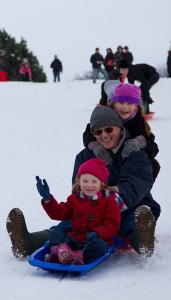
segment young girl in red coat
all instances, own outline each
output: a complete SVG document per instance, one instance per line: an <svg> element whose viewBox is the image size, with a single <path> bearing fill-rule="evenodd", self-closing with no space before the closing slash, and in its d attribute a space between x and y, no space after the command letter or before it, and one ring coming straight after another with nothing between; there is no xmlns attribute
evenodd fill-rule
<svg viewBox="0 0 171 300"><path fill-rule="evenodd" d="M72 231L66 233L61 227L55 227L51 234L49 242L50 248L50 253L45 259L50 262L56 262L64 264L86 264L91 262L100 256L105 254L107 246L113 244L113 237L117 235L120 227L120 209L125 205L119 195L109 190L106 184L105 184L109 175L109 172L102 159L97 158L92 158L81 165L78 171L77 181L72 190L72 194L68 197L66 202L62 202L58 203L51 194L46 180L41 180L37 175L37 188L39 193L43 198L41 203L44 209L50 218L54 220L72 220Z"/></svg>

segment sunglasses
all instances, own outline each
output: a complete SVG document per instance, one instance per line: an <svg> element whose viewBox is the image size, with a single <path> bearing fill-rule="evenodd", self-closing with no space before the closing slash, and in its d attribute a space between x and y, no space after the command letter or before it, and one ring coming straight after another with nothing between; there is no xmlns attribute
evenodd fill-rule
<svg viewBox="0 0 171 300"><path fill-rule="evenodd" d="M93 131L92 132L93 135L102 135L103 131L104 132L108 134L112 133L113 131L113 127L106 127L105 129L101 129Z"/></svg>

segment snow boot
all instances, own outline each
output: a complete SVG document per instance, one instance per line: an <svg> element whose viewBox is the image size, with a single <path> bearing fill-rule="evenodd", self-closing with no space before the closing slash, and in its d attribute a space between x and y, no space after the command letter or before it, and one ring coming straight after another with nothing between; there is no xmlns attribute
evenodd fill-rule
<svg viewBox="0 0 171 300"><path fill-rule="evenodd" d="M56 251L57 254L60 262L63 264L69 264L69 265L73 264L82 265L84 264L83 259L83 252L80 250L73 251L69 246L69 245L64 243L58 247Z"/></svg>
<svg viewBox="0 0 171 300"><path fill-rule="evenodd" d="M11 240L12 246L11 248L14 256L19 259L28 258L26 257L32 254L32 253L41 247L42 247L45 242L49 240L50 232L49 230L39 231L41 232L30 233L28 232L24 216L21 210L17 208L13 208L10 212L7 218L6 225L7 231Z"/></svg>
<svg viewBox="0 0 171 300"><path fill-rule="evenodd" d="M59 247L59 245L54 245L56 246L52 246L50 249L50 254L45 254L45 262L58 263L60 263L58 256L58 254L57 250Z"/></svg>
<svg viewBox="0 0 171 300"><path fill-rule="evenodd" d="M154 237L156 222L154 217L149 207L148 207L144 205L139 207L135 210L135 220L136 228L130 239L130 244L135 251L141 256L144 257L151 257L154 251L154 243L155 237Z"/></svg>

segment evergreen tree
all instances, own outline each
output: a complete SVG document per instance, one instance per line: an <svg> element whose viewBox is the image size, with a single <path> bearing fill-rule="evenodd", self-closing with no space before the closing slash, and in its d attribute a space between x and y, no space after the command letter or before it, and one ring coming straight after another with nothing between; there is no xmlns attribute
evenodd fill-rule
<svg viewBox="0 0 171 300"><path fill-rule="evenodd" d="M19 80L19 69L24 58L27 58L30 64L30 65L32 72L32 78L34 82L46 82L47 80L46 74L44 73L43 68L43 67L39 65L38 59L34 56L32 52L28 50L27 43L22 37L21 40L18 44L13 36L12 38L4 29L0 31L0 66L1 70L3 69L7 72L9 80L14 81Z"/></svg>

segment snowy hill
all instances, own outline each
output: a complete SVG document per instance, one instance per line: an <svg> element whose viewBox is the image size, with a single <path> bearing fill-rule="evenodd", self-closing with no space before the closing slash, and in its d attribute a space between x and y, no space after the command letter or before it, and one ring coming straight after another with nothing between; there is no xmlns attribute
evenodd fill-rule
<svg viewBox="0 0 171 300"><path fill-rule="evenodd" d="M6 229L6 219L9 211L14 207L19 207L25 215L29 231L36 231L48 228L54 224L43 211L40 202L40 198L36 190L35 179L36 174L47 179L52 192L59 201L64 201L71 191L71 177L75 156L83 147L82 134L89 119L91 112L100 98L100 86L103 81L99 81L94 86L91 81L63 81L59 84L49 83L43 84L14 82L0 83L1 94L0 107L0 147L1 151L0 162L1 209L0 230L1 249L0 254L0 273L1 289L0 293L2 299L11 300L49 299L54 300L58 299L65 300L89 299L108 300L116 299L141 300L162 299L169 300L171 291L170 285L171 277L171 204L170 200L171 194L171 186L169 178L171 167L170 149L171 111L170 105L171 89L171 79L166 78L159 81L152 89L151 94L155 102L150 108L156 112L154 118L149 122L158 144L160 151L157 158L161 165L161 171L154 185L152 192L154 198L161 204L162 212L156 227L156 237L158 241L155 245L155 252L151 259L143 259L135 254L125 253L119 256L113 255L107 260L89 273L85 277L77 278L69 277L61 281L59 275L35 269L25 261L19 261L13 256L10 248L11 244Z"/></svg>

